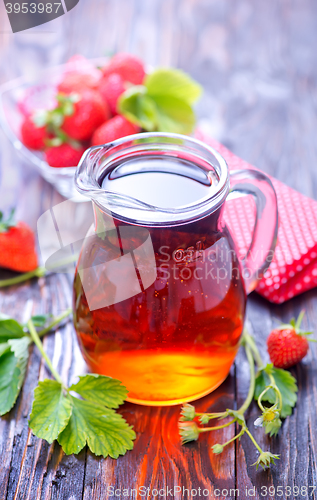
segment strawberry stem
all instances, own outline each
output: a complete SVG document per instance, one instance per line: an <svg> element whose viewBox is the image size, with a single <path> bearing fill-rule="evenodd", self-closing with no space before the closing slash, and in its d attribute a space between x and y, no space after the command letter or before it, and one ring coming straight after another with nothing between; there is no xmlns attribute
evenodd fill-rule
<svg viewBox="0 0 317 500"><path fill-rule="evenodd" d="M245 346L245 350L249 365L250 369L250 382L248 394L246 399L241 407L239 408L238 413L242 415L243 415L252 402L254 396L255 384L255 377L254 362L254 358L252 354L252 351L248 343Z"/></svg>
<svg viewBox="0 0 317 500"><path fill-rule="evenodd" d="M63 313L55 318L52 323L51 323L46 327L38 332L37 331L39 338L40 338L44 336L47 333L55 326L61 322L61 321L67 317L72 313L72 309L70 308Z"/></svg>
<svg viewBox="0 0 317 500"><path fill-rule="evenodd" d="M224 424L218 426L210 427L199 428L199 432L206 432L221 429L227 427L236 422L236 419L234 419Z"/></svg>
<svg viewBox="0 0 317 500"><path fill-rule="evenodd" d="M0 212L0 233L5 232L7 232L10 228L15 226L16 224L16 222L14 218L15 211L15 207L10 210L10 213L7 219L3 219L3 214L4 213Z"/></svg>
<svg viewBox="0 0 317 500"><path fill-rule="evenodd" d="M34 277L41 277L45 275L46 271L47 270L43 267L39 267L34 270L26 273L20 274L20 275L13 278L6 279L4 280L0 280L0 288L9 286L21 283L22 282L26 281Z"/></svg>
<svg viewBox="0 0 317 500"><path fill-rule="evenodd" d="M27 322L27 326L29 330L31 336L34 342L38 348L42 356L45 360L52 374L56 380L56 381L60 383L63 388L67 391L67 389L64 385L62 380L60 376L53 366L50 359L49 358L45 352L41 341L32 321L32 319L31 319Z"/></svg>
<svg viewBox="0 0 317 500"><path fill-rule="evenodd" d="M301 311L296 321L295 328L295 329L297 332L300 328L301 323L305 314L305 310L301 310Z"/></svg>
<svg viewBox="0 0 317 500"><path fill-rule="evenodd" d="M244 434L245 430L245 429L243 426L239 433L232 438L226 442L220 445L223 447L227 446L229 444L238 439L240 439L240 437Z"/></svg>
<svg viewBox="0 0 317 500"><path fill-rule="evenodd" d="M253 338L248 332L246 328L245 328L243 332L242 341L241 339L241 344L245 346L248 344L252 352L252 354L258 368L259 369L261 369L264 365L263 361Z"/></svg>
<svg viewBox="0 0 317 500"><path fill-rule="evenodd" d="M257 449L260 453L263 453L263 451L256 441L251 433L247 427L246 425L244 429L244 430L251 440Z"/></svg>

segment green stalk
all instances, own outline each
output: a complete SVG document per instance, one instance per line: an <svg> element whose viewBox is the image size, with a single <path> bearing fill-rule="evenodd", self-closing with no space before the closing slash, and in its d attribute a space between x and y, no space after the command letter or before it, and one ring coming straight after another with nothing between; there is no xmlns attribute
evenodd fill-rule
<svg viewBox="0 0 317 500"><path fill-rule="evenodd" d="M9 286L21 283L30 279L34 277L41 277L45 275L46 271L47 270L43 267L39 267L34 270L26 273L20 274L20 275L13 278L2 280L0 280L0 288Z"/></svg>
<svg viewBox="0 0 317 500"><path fill-rule="evenodd" d="M256 441L255 440L254 438L247 427L246 425L244 429L247 434L257 449L260 453L260 454L264 452L263 451Z"/></svg>
<svg viewBox="0 0 317 500"><path fill-rule="evenodd" d="M40 338L44 336L47 333L55 326L72 313L72 309L70 308L63 313L55 318L53 322L43 329L38 332L37 333L39 337Z"/></svg>
<svg viewBox="0 0 317 500"><path fill-rule="evenodd" d="M273 388L273 389L275 388L270 385L265 388L259 396L258 399L257 403L263 413L265 410L265 409L262 404L262 399L265 394L271 389Z"/></svg>
<svg viewBox="0 0 317 500"><path fill-rule="evenodd" d="M209 420L213 419L217 418L216 419L220 418L225 417L227 416L227 412L211 413L200 413L196 412L195 415L196 416L208 416Z"/></svg>
<svg viewBox="0 0 317 500"><path fill-rule="evenodd" d="M299 330L301 323L305 314L305 310L302 310L299 315L296 322L295 327L296 330Z"/></svg>
<svg viewBox="0 0 317 500"><path fill-rule="evenodd" d="M245 412L250 405L253 400L255 387L255 379L254 360L251 349L250 348L248 342L245 346L245 350L249 365L250 369L250 382L248 394L246 399L242 406L238 409L238 413L242 415L243 416Z"/></svg>
<svg viewBox="0 0 317 500"><path fill-rule="evenodd" d="M56 380L58 382L59 382L64 389L67 390L67 389L64 385L62 380L60 376L54 368L51 362L51 361L45 352L43 346L31 319L27 322L27 324L31 337L38 348L42 356L45 360L52 374Z"/></svg>
<svg viewBox="0 0 317 500"><path fill-rule="evenodd" d="M263 361L253 338L247 331L245 328L243 334L243 339L245 342L245 344L248 344L252 351L253 356L257 365L258 369L262 368L264 365Z"/></svg>
<svg viewBox="0 0 317 500"><path fill-rule="evenodd" d="M34 277L40 277L45 276L46 273L52 271L53 273L55 269L66 266L72 263L75 263L78 259L78 255L71 255L71 256L56 262L54 264L51 269L47 270L46 268L41 266L29 272L21 274L13 278L6 279L4 280L0 280L0 288L10 286L21 283L30 279Z"/></svg>
<svg viewBox="0 0 317 500"><path fill-rule="evenodd" d="M199 428L199 432L204 432L216 430L221 429L227 427L236 422L236 419L234 419L224 424L219 426L209 427Z"/></svg>
<svg viewBox="0 0 317 500"><path fill-rule="evenodd" d="M245 429L243 426L239 433L232 438L226 442L220 445L224 447L226 446L237 439L238 439L244 434L245 430Z"/></svg>
<svg viewBox="0 0 317 500"><path fill-rule="evenodd" d="M279 403L279 411L281 411L282 407L282 396L280 391L276 384L275 380L272 374L268 374L271 384L272 387L275 392L276 395Z"/></svg>

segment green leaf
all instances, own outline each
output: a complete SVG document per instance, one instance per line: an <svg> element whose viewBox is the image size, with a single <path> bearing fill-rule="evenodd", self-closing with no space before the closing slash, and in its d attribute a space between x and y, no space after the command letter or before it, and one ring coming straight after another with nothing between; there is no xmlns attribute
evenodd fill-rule
<svg viewBox="0 0 317 500"><path fill-rule="evenodd" d="M281 418L286 418L287 416L292 414L292 409L295 405L297 400L297 392L298 390L295 378L287 371L282 369L271 367L274 366L270 364L259 372L256 378L255 385L255 391L254 396L256 400L266 387L271 384L266 370L270 371L274 378L275 382L281 393L282 399L282 405ZM276 398L274 390L270 389L265 394L261 401L267 401L271 404L275 403Z"/></svg>
<svg viewBox="0 0 317 500"><path fill-rule="evenodd" d="M54 316L51 314L44 314L42 315L36 315L31 317L32 322L35 327L44 327L48 320Z"/></svg>
<svg viewBox="0 0 317 500"><path fill-rule="evenodd" d="M3 415L9 411L14 405L23 384L29 355L28 348L31 342L28 337L23 337L25 338L9 340L8 343L10 350L3 353L0 359L0 415Z"/></svg>
<svg viewBox="0 0 317 500"><path fill-rule="evenodd" d="M17 322L17 321L2 313L0 313L0 341L5 341L14 338L21 338L25 336L25 333L21 324Z"/></svg>
<svg viewBox="0 0 317 500"><path fill-rule="evenodd" d="M9 350L10 350L10 344L9 346L8 342L3 342L1 343L0 344L0 357L6 352Z"/></svg>
<svg viewBox="0 0 317 500"><path fill-rule="evenodd" d="M1 356L0 361L0 391L6 388L12 384L12 378L19 376L20 371L17 368L17 359L11 350ZM5 403L0 395L0 408Z"/></svg>
<svg viewBox="0 0 317 500"><path fill-rule="evenodd" d="M110 456L115 459L124 454L133 448L133 441L136 436L132 428L121 415L112 410L88 401L84 401L71 396L73 408L72 415L67 426L64 430L58 437L58 441L66 454L77 453L81 450L86 442L93 453L98 456L101 455L105 457Z"/></svg>
<svg viewBox="0 0 317 500"><path fill-rule="evenodd" d="M122 114L130 121L138 125L148 131L152 131L156 129L157 121L157 115L155 103L151 97L146 94L146 90L144 86L133 86L121 95L118 102L118 111Z"/></svg>
<svg viewBox="0 0 317 500"><path fill-rule="evenodd" d="M29 425L35 435L40 438L44 439L51 443L54 441L67 425L72 413L72 407L71 400L69 395L64 396L64 390L59 382L47 379L38 384L34 392L34 399L30 416Z"/></svg>
<svg viewBox="0 0 317 500"><path fill-rule="evenodd" d="M175 97L169 96L157 96L155 100L157 111L157 127L158 131L185 134L190 134L194 127L196 121L194 112L189 104Z"/></svg>
<svg viewBox="0 0 317 500"><path fill-rule="evenodd" d="M8 340L8 343L11 349L11 350L14 354L19 360L23 360L28 359L28 348L29 346L32 342L31 338L27 336L22 337L24 338L18 339L12 339Z"/></svg>
<svg viewBox="0 0 317 500"><path fill-rule="evenodd" d="M126 388L122 385L120 381L106 376L95 374L89 374L84 376L80 376L78 384L74 384L68 389L81 395L86 400L112 408L118 408L124 401L128 392Z"/></svg>
<svg viewBox="0 0 317 500"><path fill-rule="evenodd" d="M155 101L157 96L172 97L191 105L199 98L202 92L202 87L184 72L178 69L160 68L147 76L145 80L145 85L148 91L149 96L155 97Z"/></svg>

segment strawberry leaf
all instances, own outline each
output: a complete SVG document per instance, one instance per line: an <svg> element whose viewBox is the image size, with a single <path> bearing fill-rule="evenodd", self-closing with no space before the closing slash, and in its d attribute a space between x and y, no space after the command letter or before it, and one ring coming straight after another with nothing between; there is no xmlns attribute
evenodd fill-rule
<svg viewBox="0 0 317 500"><path fill-rule="evenodd" d="M72 414L67 426L58 437L58 441L66 454L78 453L83 447L87 443L91 451L97 456L101 455L105 457L109 456L116 459L117 458L133 448L133 441L136 436L132 428L121 415L117 413L113 410L97 404L87 401L80 400L70 395L73 408Z"/></svg>
<svg viewBox="0 0 317 500"><path fill-rule="evenodd" d="M156 70L147 76L145 80L145 84L149 96L153 97L156 101L156 96L172 97L191 105L199 98L202 92L202 87L181 70L168 68L162 68Z"/></svg>
<svg viewBox="0 0 317 500"><path fill-rule="evenodd" d="M17 321L2 313L0 313L0 341L5 341L9 339L16 338L21 338L25 336L25 333L21 324L17 322Z"/></svg>
<svg viewBox="0 0 317 500"><path fill-rule="evenodd" d="M10 344L9 346L8 342L1 342L0 345L0 357L6 352L10 350Z"/></svg>
<svg viewBox="0 0 317 500"><path fill-rule="evenodd" d="M195 115L190 105L184 101L172 96L156 96L155 101L157 112L157 131L185 134L190 134L194 128L195 122Z"/></svg>
<svg viewBox="0 0 317 500"><path fill-rule="evenodd" d="M44 439L51 443L54 441L67 425L71 416L72 410L71 400L69 395L64 395L64 390L61 384L57 381L46 379L38 384L34 392L34 399L30 416L29 425L35 435L40 438Z"/></svg>
<svg viewBox="0 0 317 500"><path fill-rule="evenodd" d="M197 100L201 93L201 87L185 73L179 70L163 68L155 71L146 77L145 81L145 85L138 86L134 86L124 92L120 97L118 104L118 108L119 112L132 122L137 124L148 131L158 131L185 134L191 133L195 124L195 115L191 105Z"/></svg>
<svg viewBox="0 0 317 500"><path fill-rule="evenodd" d="M106 376L94 374L89 374L84 376L80 376L78 384L73 384L69 389L70 391L74 391L88 401L104 405L110 408L118 408L125 400L128 392L126 388L122 386L120 381Z"/></svg>
<svg viewBox="0 0 317 500"><path fill-rule="evenodd" d="M254 398L257 400L260 395L266 387L270 385L270 382L268 372L272 374L276 384L281 393L282 399L282 403L281 418L286 418L286 416L291 415L293 407L295 406L297 399L297 392L298 390L295 378L288 371L278 368L274 368L272 364L270 364L258 372L255 383L255 387ZM275 404L276 396L273 389L269 389L262 398L262 401L266 401L271 404Z"/></svg>
<svg viewBox="0 0 317 500"><path fill-rule="evenodd" d="M35 315L31 317L32 322L35 327L44 327L49 319L50 319L54 316L51 314L45 314L41 315Z"/></svg>
<svg viewBox="0 0 317 500"><path fill-rule="evenodd" d="M130 121L138 125L148 131L152 131L156 129L157 123L157 113L155 103L152 98L147 95L145 87L141 86L133 86L121 95L118 102L118 111L122 114Z"/></svg>
<svg viewBox="0 0 317 500"><path fill-rule="evenodd" d="M9 411L14 405L23 384L29 355L28 348L31 342L29 338L25 336L24 338L9 340L6 344L6 350L0 356L0 415L3 415Z"/></svg>

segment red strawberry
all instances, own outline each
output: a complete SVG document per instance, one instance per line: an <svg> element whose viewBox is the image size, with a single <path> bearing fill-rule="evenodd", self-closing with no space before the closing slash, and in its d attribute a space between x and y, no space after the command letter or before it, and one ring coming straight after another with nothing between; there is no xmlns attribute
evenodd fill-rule
<svg viewBox="0 0 317 500"><path fill-rule="evenodd" d="M98 85L98 81L93 76L86 74L74 72L69 72L64 75L62 80L57 87L58 91L62 93L68 94L72 92L82 92L88 89L96 89Z"/></svg>
<svg viewBox="0 0 317 500"><path fill-rule="evenodd" d="M136 133L140 130L137 126L128 121L126 118L121 115L117 115L102 125L97 129L93 135L92 140L92 145L94 146L104 144L113 141L122 137L132 135Z"/></svg>
<svg viewBox="0 0 317 500"><path fill-rule="evenodd" d="M120 75L124 81L126 81L136 85L142 85L145 75L145 71L143 63L140 59L130 54L122 53L118 53L113 57L107 65L103 69L103 73L105 77L113 73L116 73Z"/></svg>
<svg viewBox="0 0 317 500"><path fill-rule="evenodd" d="M120 75L116 73L113 73L108 76L103 78L100 82L99 87L99 91L104 99L108 104L113 115L117 114L117 102L119 97L125 90L124 81Z"/></svg>
<svg viewBox="0 0 317 500"><path fill-rule="evenodd" d="M272 363L278 368L288 368L296 364L306 356L309 347L307 337L311 332L304 332L300 330L300 326L304 313L302 310L296 322L293 318L289 324L285 324L271 332L267 340L268 352Z"/></svg>
<svg viewBox="0 0 317 500"><path fill-rule="evenodd" d="M110 117L110 112L109 108L102 98L97 92L91 90L87 90L80 95L80 99L74 103L74 109L73 113L65 117L63 124L61 128L69 137L80 141L89 140L97 127L98 127Z"/></svg>
<svg viewBox="0 0 317 500"><path fill-rule="evenodd" d="M77 149L66 143L64 143L58 146L48 148L45 152L46 161L50 166L58 168L63 167L73 167L77 166L85 150L82 146Z"/></svg>
<svg viewBox="0 0 317 500"><path fill-rule="evenodd" d="M3 215L0 211L0 267L6 268L20 272L28 272L38 268L38 261L35 249L35 240L33 232L29 226L23 222L14 223L12 219L13 212L11 214L8 221L3 221Z"/></svg>
<svg viewBox="0 0 317 500"><path fill-rule="evenodd" d="M40 150L44 149L45 145L45 140L48 136L45 126L39 127L35 124L31 117L26 117L23 122L21 129L21 136L23 144L29 148L36 150Z"/></svg>

